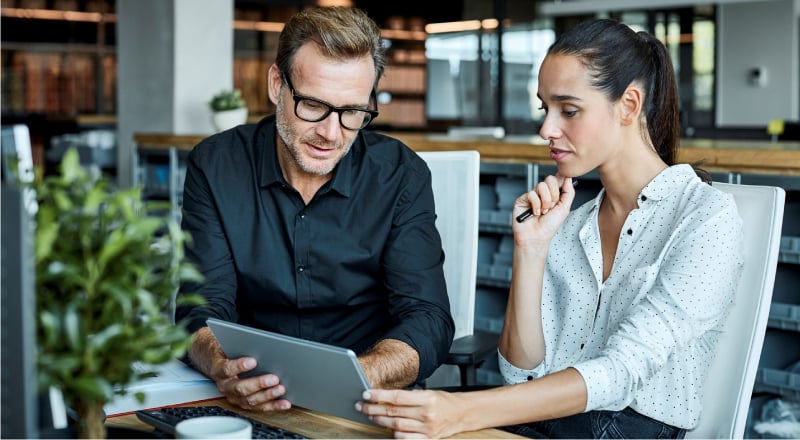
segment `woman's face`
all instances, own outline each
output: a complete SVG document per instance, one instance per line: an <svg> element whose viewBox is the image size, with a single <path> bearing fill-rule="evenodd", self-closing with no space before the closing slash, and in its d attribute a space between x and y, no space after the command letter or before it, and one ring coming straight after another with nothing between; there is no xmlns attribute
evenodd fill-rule
<svg viewBox="0 0 800 440"><path fill-rule="evenodd" d="M618 144L621 139L614 104L601 92L590 85L591 77L589 72L578 57L571 55L557 54L547 56L540 69L538 95L546 114L540 133L541 137L549 142L552 158L556 163L560 175L571 177L582 175L603 164L620 150Z"/></svg>

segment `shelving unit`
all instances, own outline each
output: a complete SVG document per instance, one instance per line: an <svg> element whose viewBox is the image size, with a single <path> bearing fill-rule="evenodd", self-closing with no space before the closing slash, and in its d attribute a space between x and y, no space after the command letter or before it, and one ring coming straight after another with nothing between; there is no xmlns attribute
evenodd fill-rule
<svg viewBox="0 0 800 440"><path fill-rule="evenodd" d="M86 11L2 7L3 25L6 29L3 34L2 111L4 118L30 119L31 115L114 115L116 111L116 82L115 17L112 1L86 0ZM379 106L380 114L374 124L393 130L425 130L427 124L425 110L426 69L425 48L426 34L421 23L394 20L386 24L392 28L382 30L389 62L378 91L381 99ZM267 98L266 72L274 60L278 37L284 23L296 9L292 6L276 5L256 10L237 8L234 23L234 87L240 89L250 111L250 120L254 121L275 111L275 107ZM41 36L59 35L48 41ZM53 27L64 31L52 32ZM21 2L17 4L37 4Z"/></svg>
<svg viewBox="0 0 800 440"><path fill-rule="evenodd" d="M376 120L376 124L392 127L398 129L424 131L427 125L425 107L426 85L426 70L425 43L427 36L419 22L407 23L399 18L388 23L389 29L383 29L382 34L387 50L388 65L378 86L380 114Z"/></svg>
<svg viewBox="0 0 800 440"><path fill-rule="evenodd" d="M0 12L4 26L2 52L3 64L2 87L2 111L4 115L41 114L75 115L84 114L115 114L116 96L115 17L112 3L90 0L87 4L88 11L70 11L5 7Z"/></svg>
<svg viewBox="0 0 800 440"><path fill-rule="evenodd" d="M2 101L1 111L4 123L24 123L30 128L34 163L38 166L44 166L46 152L53 137L67 133L75 133L94 128L94 123L85 124L87 118L94 121L111 117L116 113L116 64L113 2L85 0L86 11L68 11L53 9L36 9L36 5L45 6L45 2L32 2L19 0L18 5L33 5L32 8L7 7L7 1L0 10L3 28L1 89Z"/></svg>
<svg viewBox="0 0 800 440"><path fill-rule="evenodd" d="M758 369L750 411L750 418L746 435L752 438L762 437L752 430L754 424L759 421L762 407L770 400L778 399L800 402L800 176L772 175L745 173L736 175L738 183L747 184L781 186L787 193L777 271L767 331Z"/></svg>

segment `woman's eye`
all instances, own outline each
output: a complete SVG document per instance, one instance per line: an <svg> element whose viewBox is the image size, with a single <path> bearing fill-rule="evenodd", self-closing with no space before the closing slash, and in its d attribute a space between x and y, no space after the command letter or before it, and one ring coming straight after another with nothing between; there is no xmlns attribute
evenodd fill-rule
<svg viewBox="0 0 800 440"><path fill-rule="evenodd" d="M563 113L568 117L574 117L578 112L578 110L564 110Z"/></svg>

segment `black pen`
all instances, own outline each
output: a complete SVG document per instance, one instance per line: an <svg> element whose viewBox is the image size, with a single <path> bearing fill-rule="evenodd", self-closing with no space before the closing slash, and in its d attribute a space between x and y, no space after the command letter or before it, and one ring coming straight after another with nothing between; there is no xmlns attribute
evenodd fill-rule
<svg viewBox="0 0 800 440"><path fill-rule="evenodd" d="M533 215L532 209L529 208L522 213L520 215L516 216L516 220L518 223L522 223ZM572 183L573 187L577 186L578 182L577 179L572 178Z"/></svg>

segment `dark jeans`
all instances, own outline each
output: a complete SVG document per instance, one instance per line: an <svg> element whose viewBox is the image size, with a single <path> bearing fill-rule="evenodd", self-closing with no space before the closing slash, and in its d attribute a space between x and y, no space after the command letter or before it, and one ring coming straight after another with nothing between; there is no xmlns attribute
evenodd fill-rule
<svg viewBox="0 0 800 440"><path fill-rule="evenodd" d="M501 428L507 431L530 438L545 439L556 438L579 439L682 439L685 435L685 430L655 420L640 414L629 408L619 411L592 411L568 417L505 427Z"/></svg>

